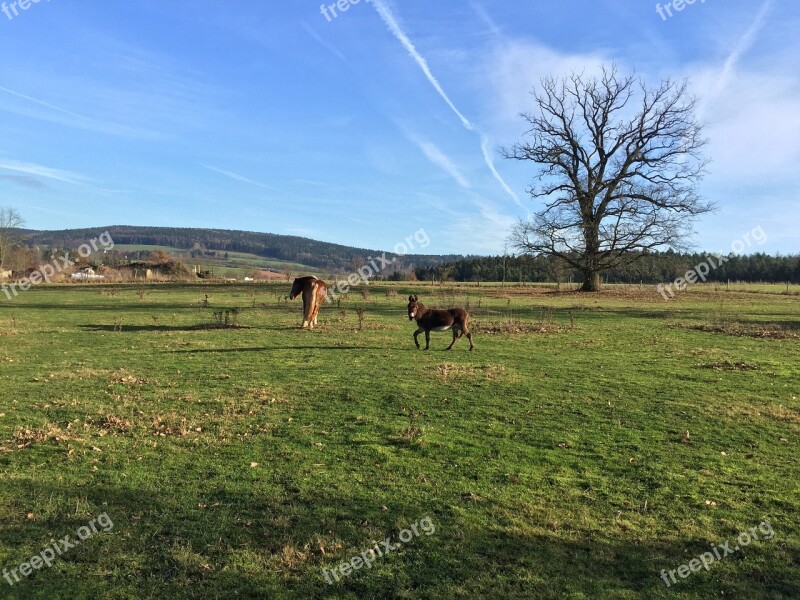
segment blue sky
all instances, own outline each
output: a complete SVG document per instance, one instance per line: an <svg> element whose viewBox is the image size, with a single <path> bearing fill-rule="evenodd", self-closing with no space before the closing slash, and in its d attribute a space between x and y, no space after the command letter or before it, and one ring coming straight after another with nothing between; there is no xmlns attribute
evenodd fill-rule
<svg viewBox="0 0 800 600"><path fill-rule="evenodd" d="M431 239L428 253L500 253L511 224L538 207L526 194L534 166L502 160L497 149L518 140L525 130L519 112L532 109L529 92L544 75L594 69L611 60L655 83L662 77L689 78L708 128L710 171L700 190L722 210L697 224L696 248L727 251L735 240L760 225L769 241L753 251L800 252L800 35L800 4L792 0L699 0L663 20L653 2L637 0L561 0L557 2L364 0L329 20L321 12L319 2L294 0L166 1L45 0L0 16L0 205L18 207L30 228L49 229L120 224L228 228L300 235L360 247L389 249L423 226Z"/></svg>

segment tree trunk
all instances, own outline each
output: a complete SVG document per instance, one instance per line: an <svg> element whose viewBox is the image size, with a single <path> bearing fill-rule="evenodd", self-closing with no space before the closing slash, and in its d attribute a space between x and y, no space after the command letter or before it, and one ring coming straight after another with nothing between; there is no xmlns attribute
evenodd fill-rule
<svg viewBox="0 0 800 600"><path fill-rule="evenodd" d="M584 272L584 281L580 291L589 292L596 292L600 291L601 285L600 273L594 271Z"/></svg>
<svg viewBox="0 0 800 600"><path fill-rule="evenodd" d="M592 217L586 219L584 226L584 234L586 242L585 260L583 272L584 280L581 291L588 292L599 292L601 287L600 270L598 267L599 241L599 229L598 222Z"/></svg>

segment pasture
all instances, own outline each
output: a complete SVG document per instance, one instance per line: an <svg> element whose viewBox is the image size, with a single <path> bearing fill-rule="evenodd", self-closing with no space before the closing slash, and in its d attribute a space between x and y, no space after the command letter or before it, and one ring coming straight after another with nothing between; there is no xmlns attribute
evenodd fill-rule
<svg viewBox="0 0 800 600"><path fill-rule="evenodd" d="M13 585L0 578L0 598L571 598L770 598L800 598L800 359L800 297L782 287L743 289L694 288L666 303L652 287L612 287L600 294L555 293L550 287L433 287L421 284L370 285L366 298L354 292L338 306L324 306L315 331L300 331L301 301L285 302L288 286L159 285L144 286L40 286L0 306L0 569L16 569L50 544L105 513L114 523ZM446 353L451 334L433 332L429 353L415 349L405 303L412 292L429 306L465 306L473 314L474 353L464 338ZM660 576L768 520L775 535L752 543L667 587ZM427 517L434 527L330 585L322 575Z"/></svg>

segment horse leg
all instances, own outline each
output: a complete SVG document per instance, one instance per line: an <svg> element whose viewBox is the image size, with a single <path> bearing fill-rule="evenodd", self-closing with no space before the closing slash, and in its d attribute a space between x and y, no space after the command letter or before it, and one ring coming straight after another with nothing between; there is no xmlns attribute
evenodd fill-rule
<svg viewBox="0 0 800 600"><path fill-rule="evenodd" d="M323 302L325 298L325 293L320 290L320 292L317 296L314 311L314 325L317 325L318 321L318 315L320 311Z"/></svg>
<svg viewBox="0 0 800 600"><path fill-rule="evenodd" d="M308 307L309 301L305 294L303 294L303 317L302 328L304 329L310 325L308 317Z"/></svg>

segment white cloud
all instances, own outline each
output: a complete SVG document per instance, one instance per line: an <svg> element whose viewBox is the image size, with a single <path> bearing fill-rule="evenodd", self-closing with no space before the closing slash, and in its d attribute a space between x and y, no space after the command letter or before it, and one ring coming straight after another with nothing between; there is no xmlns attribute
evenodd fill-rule
<svg viewBox="0 0 800 600"><path fill-rule="evenodd" d="M156 133L108 121L103 121L86 116L20 92L1 86L0 91L9 96L17 102L0 102L0 109L15 114L75 128L114 135L119 135L134 138L154 138L158 137Z"/></svg>
<svg viewBox="0 0 800 600"><path fill-rule="evenodd" d="M729 93L722 93L709 103L706 133L710 140L707 152L713 161L710 166L711 180L770 183L775 178L798 178L797 165L800 159L800 81L779 75L744 72L732 75L728 86ZM713 83L714 73L703 72L695 76L699 89Z"/></svg>
<svg viewBox="0 0 800 600"><path fill-rule="evenodd" d="M36 164L13 160L0 159L0 169L23 175L37 178L41 178L79 185L83 185L89 178L81 174L71 171L60 169L52 168Z"/></svg>
<svg viewBox="0 0 800 600"><path fill-rule="evenodd" d="M602 65L610 61L602 55L565 54L531 40L520 40L508 38L493 46L487 53L485 60L479 64L476 78L478 87L489 90L489 96L486 100L486 119L492 123L493 130L503 139L517 139L525 126L519 114L533 111L533 99L531 93L545 76L563 76L575 72L590 74L598 72Z"/></svg>
<svg viewBox="0 0 800 600"><path fill-rule="evenodd" d="M470 252L487 253L499 253L506 238L515 222L514 218L500 212L495 206L481 198L475 197L472 202L479 212L462 211L448 219L448 226L445 233L452 248L468 248Z"/></svg>
<svg viewBox="0 0 800 600"><path fill-rule="evenodd" d="M274 190L275 189L270 186L254 180L237 173L230 171L207 165L201 165L206 169L225 176L233 180L266 189Z"/></svg>

